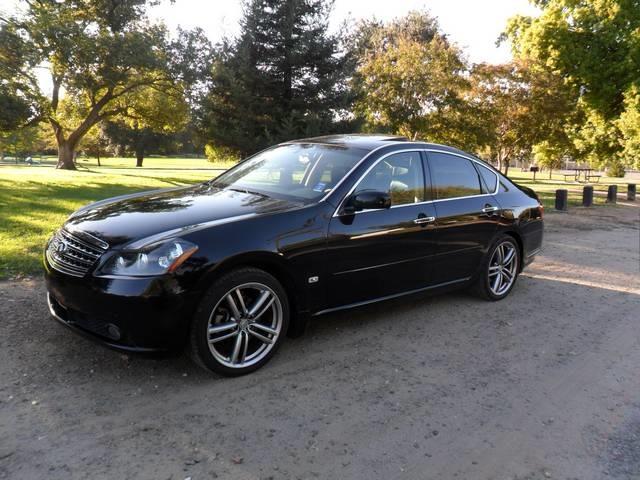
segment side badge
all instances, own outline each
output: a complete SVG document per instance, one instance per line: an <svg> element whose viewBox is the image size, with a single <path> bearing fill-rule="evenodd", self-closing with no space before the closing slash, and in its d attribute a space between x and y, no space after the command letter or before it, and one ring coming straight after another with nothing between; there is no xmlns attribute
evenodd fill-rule
<svg viewBox="0 0 640 480"><path fill-rule="evenodd" d="M308 278L308 283L310 284L317 283L319 281L319 277L317 276L313 276Z"/></svg>

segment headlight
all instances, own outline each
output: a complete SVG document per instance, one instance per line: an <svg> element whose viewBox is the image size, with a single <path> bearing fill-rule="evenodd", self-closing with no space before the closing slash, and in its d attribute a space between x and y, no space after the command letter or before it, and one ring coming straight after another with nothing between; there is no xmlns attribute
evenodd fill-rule
<svg viewBox="0 0 640 480"><path fill-rule="evenodd" d="M196 245L184 240L171 240L164 243L154 245L144 250L128 252L125 251L114 254L98 269L97 275L103 275L142 276L153 276L175 271L186 260L199 249Z"/></svg>

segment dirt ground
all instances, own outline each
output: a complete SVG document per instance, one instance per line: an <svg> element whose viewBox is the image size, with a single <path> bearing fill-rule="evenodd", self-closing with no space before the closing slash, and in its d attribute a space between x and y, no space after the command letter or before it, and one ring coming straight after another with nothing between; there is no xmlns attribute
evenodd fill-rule
<svg viewBox="0 0 640 480"><path fill-rule="evenodd" d="M640 203L573 211L568 214L547 213L544 252L520 278L510 298L498 303L483 302L460 292L436 298L412 297L317 319L303 338L288 341L268 366L249 376L231 380L208 375L182 357L157 359L126 356L101 347L75 335L48 317L41 279L0 283L0 478L25 479L181 479L397 479L640 479Z"/></svg>

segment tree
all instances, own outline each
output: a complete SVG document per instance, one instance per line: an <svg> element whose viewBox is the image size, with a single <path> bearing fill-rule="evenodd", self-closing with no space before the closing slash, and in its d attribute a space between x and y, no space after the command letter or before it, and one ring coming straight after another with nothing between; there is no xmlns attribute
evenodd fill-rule
<svg viewBox="0 0 640 480"><path fill-rule="evenodd" d="M629 137L628 119L634 117L637 106L632 99L640 86L640 43L638 33L640 29L640 0L535 0L534 2L543 12L536 18L517 16L510 20L503 38L509 38L516 57L530 62L540 68L558 74L580 99L575 106L583 111L583 122L576 131L576 144L580 149L580 153L593 164L602 165L621 162L632 165L635 160L626 146L626 142L634 143L633 134Z"/></svg>
<svg viewBox="0 0 640 480"><path fill-rule="evenodd" d="M19 159L32 155L45 149L47 145L41 128L37 125L29 125L9 131L0 131L0 158L4 159L5 155L12 155L17 164Z"/></svg>
<svg viewBox="0 0 640 480"><path fill-rule="evenodd" d="M83 138L80 143L79 148L82 152L87 154L96 158L98 166L101 166L101 157L106 153L110 146L111 142L106 132L104 123L100 123L91 128Z"/></svg>
<svg viewBox="0 0 640 480"><path fill-rule="evenodd" d="M27 123L32 113L28 102L18 94L10 91L9 87L0 81L0 130L5 132L14 130Z"/></svg>
<svg viewBox="0 0 640 480"><path fill-rule="evenodd" d="M553 169L561 168L565 153L562 148L560 148L556 145L546 140L543 140L533 146L532 150L534 159L537 164L548 169L549 173L549 179L552 179L552 175Z"/></svg>
<svg viewBox="0 0 640 480"><path fill-rule="evenodd" d="M625 105L624 110L617 121L617 125L623 137L624 147L622 154L624 158L628 159L626 163L633 168L640 169L640 87L631 87L625 93Z"/></svg>
<svg viewBox="0 0 640 480"><path fill-rule="evenodd" d="M127 98L127 102L120 105L121 113L111 121L112 126L108 131L116 142L132 150L136 154L136 167L142 167L144 157L148 148L153 146L165 140L167 135L176 133L185 127L189 117L188 105L180 95L169 95L151 88L144 88L133 93Z"/></svg>
<svg viewBox="0 0 640 480"><path fill-rule="evenodd" d="M68 0L64 2L43 0L29 2L24 16L15 16L3 20L2 37L0 44L0 71L9 73L38 118L50 124L58 145L58 168L74 169L74 153L80 141L95 124L124 112L122 106L142 88L153 88L160 92L172 92L183 85L174 81L179 65L172 64L172 59L184 57L175 53L182 45L169 42L163 25L151 24L145 15L146 9L155 0ZM52 88L51 97L45 96L33 72L36 67L50 69ZM78 122L69 123L59 114L63 96L78 106Z"/></svg>
<svg viewBox="0 0 640 480"><path fill-rule="evenodd" d="M355 65L354 87L359 93L354 109L357 116L363 118L366 130L393 132L411 137L422 136L434 141L460 143L458 121L461 117L456 114L463 106L461 92L468 86L465 77L466 65L458 48L450 43L438 29L437 22L426 13L414 12L407 16L386 25L375 22L362 22L351 41Z"/></svg>
<svg viewBox="0 0 640 480"><path fill-rule="evenodd" d="M340 56L338 40L327 33L330 3L325 0L249 0L245 2L239 37L233 42L226 40L221 44L213 64L210 89L201 116L205 136L214 147L227 147L243 155L254 152L272 143L301 136L330 132L344 109L347 90L344 80L343 60Z"/></svg>
<svg viewBox="0 0 640 480"><path fill-rule="evenodd" d="M574 113L575 100L557 77L545 71L531 69L527 63L519 62L501 65L476 64L471 76L472 87L468 94L468 101L472 106L479 132L478 141L487 156L507 173L511 161L516 158L527 159L536 145L537 158L548 164L556 164L548 155L556 155L560 158L572 152L572 143L565 126L571 123Z"/></svg>

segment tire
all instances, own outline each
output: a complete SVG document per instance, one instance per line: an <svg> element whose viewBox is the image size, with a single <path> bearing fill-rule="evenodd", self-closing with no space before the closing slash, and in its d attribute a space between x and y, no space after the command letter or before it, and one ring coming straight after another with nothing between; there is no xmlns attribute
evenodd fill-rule
<svg viewBox="0 0 640 480"><path fill-rule="evenodd" d="M471 289L472 292L481 298L491 301L496 301L501 300L507 297L515 285L519 274L520 258L521 254L519 246L513 237L506 235L500 235L492 244L484 258L476 279ZM505 262L505 253L507 257ZM509 256L513 253L513 257ZM501 254L503 258L501 262Z"/></svg>
<svg viewBox="0 0 640 480"><path fill-rule="evenodd" d="M228 273L217 280L205 293L194 315L191 326L190 339L191 356L197 364L206 369L225 376L239 376L255 371L267 363L276 352L287 332L290 316L288 299L284 288L273 276L262 270L254 268L242 268Z"/></svg>

